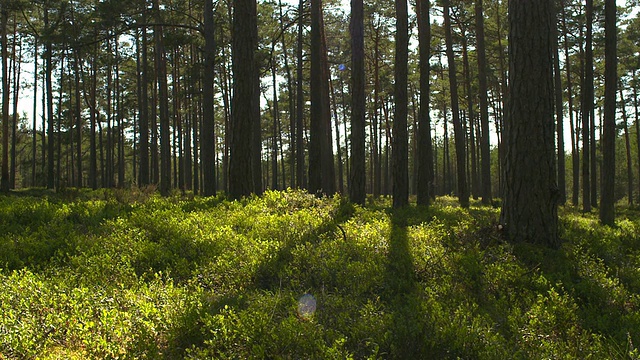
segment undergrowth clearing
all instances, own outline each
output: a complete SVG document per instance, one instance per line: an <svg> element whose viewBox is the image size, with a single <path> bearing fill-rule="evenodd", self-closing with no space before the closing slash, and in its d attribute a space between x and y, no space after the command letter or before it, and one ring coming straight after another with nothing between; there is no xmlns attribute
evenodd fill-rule
<svg viewBox="0 0 640 360"><path fill-rule="evenodd" d="M584 215L567 208L561 210L562 249L555 250L536 245L504 242L497 229L498 209L473 203L470 209L461 209L452 198L440 198L429 208L412 207L391 211L389 199L370 200L366 207L354 206L340 197L320 199L298 191L282 191L233 203L221 198L177 197L165 198L137 192L78 192L66 197L44 193L0 196L0 349L0 359L207 358L299 358L322 359L367 358L508 359L639 359L640 339L640 215L636 210L623 211L615 229L601 226L594 215Z"/></svg>

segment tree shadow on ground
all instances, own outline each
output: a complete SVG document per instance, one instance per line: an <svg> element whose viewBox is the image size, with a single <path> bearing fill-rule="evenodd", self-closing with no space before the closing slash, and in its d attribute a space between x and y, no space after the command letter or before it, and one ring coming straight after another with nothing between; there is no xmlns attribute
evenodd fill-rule
<svg viewBox="0 0 640 360"><path fill-rule="evenodd" d="M425 310L422 305L420 287L416 279L413 257L411 253L408 234L408 223L410 216L416 212L407 208L392 211L391 218L391 229L389 237L388 264L386 268L384 293L382 298L393 312L389 332L391 338L389 352L390 358L401 359L429 358L433 356L429 344Z"/></svg>

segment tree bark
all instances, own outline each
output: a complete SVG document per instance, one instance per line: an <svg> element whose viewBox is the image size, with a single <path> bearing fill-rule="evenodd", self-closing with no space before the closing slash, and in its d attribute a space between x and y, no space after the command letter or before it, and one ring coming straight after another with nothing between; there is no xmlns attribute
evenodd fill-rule
<svg viewBox="0 0 640 360"><path fill-rule="evenodd" d="M593 66L592 35L593 9L593 0L586 0L586 33L584 78L582 88L582 142L583 146L582 165L583 189L583 212L590 212L592 207L590 167L591 149L590 150L591 136L590 126L591 122L591 114L593 114Z"/></svg>
<svg viewBox="0 0 640 360"><path fill-rule="evenodd" d="M449 80L451 96L451 104L454 128L454 132L456 151L457 187L459 200L462 207L469 207L469 192L467 184L466 165L465 135L460 117L459 110L457 86L455 57L453 50L453 44L450 14L450 0L443 0L444 10L444 20L446 48L449 70Z"/></svg>
<svg viewBox="0 0 640 360"><path fill-rule="evenodd" d="M559 247L558 232L556 170L554 166L553 75L551 31L554 20L551 0L544 0L537 2L513 1L509 3L510 25L509 50L510 57L509 68L510 79L508 105L509 114L504 126L505 155L504 159L505 183L505 194L501 215L501 221L507 237L514 242L523 241L533 243L540 243L553 247Z"/></svg>
<svg viewBox="0 0 640 360"><path fill-rule="evenodd" d="M394 88L395 111L393 125L393 142L392 150L393 164L392 173L393 181L392 185L393 189L393 207L398 208L408 205L409 186L408 175L408 133L407 128L408 106L407 88L408 68L408 11L407 0L396 0L396 32L394 77L395 81Z"/></svg>
<svg viewBox="0 0 640 360"><path fill-rule="evenodd" d="M351 125L351 150L350 197L353 202L364 206L366 198L366 185L365 132L366 122L365 118L366 106L365 79L364 32L364 13L363 0L351 0L351 18L350 22L351 42L351 78L352 102Z"/></svg>
<svg viewBox="0 0 640 360"><path fill-rule="evenodd" d="M560 205L564 205L566 201L566 172L565 157L564 134L564 120L563 116L564 110L562 80L562 76L560 70L560 58L558 30L557 20L553 24L552 34L553 38L552 40L554 60L554 82L555 104L556 120L557 142L557 171L558 169L557 179L559 191L559 196L558 200ZM554 18L557 18L557 7L554 3Z"/></svg>
<svg viewBox="0 0 640 360"><path fill-rule="evenodd" d="M2 51L1 49L2 65L2 166L0 182L0 190L4 192L8 192L10 188L9 167L9 111L10 103L9 92L10 82L8 76L8 54L7 27L9 14L7 9L3 7L0 11L0 32Z"/></svg>
<svg viewBox="0 0 640 360"><path fill-rule="evenodd" d="M615 0L605 0L605 88L604 115L602 147L603 151L603 158L601 192L600 220L603 224L611 226L615 225L615 210L614 206L615 200L615 149L616 127L616 88L618 80L617 75L617 51L616 4ZM630 161L630 155L627 160Z"/></svg>
<svg viewBox="0 0 640 360"><path fill-rule="evenodd" d="M481 178L482 184L481 195L483 204L490 204L492 200L491 175L491 161L489 131L488 98L487 97L488 90L487 83L487 71L484 28L484 24L483 5L482 0L477 0L475 7L476 33L477 43L478 80L479 88L479 99L480 119L481 137L480 142L481 164Z"/></svg>
<svg viewBox="0 0 640 360"><path fill-rule="evenodd" d="M203 123L201 131L202 166L203 180L203 196L213 196L216 192L215 167L215 135L214 98L215 64L216 49L215 38L214 11L213 0L205 0L204 5L204 35L205 39L204 52L203 95Z"/></svg>
<svg viewBox="0 0 640 360"><path fill-rule="evenodd" d="M429 113L430 89L430 58L431 54L430 50L431 40L430 13L430 0L418 0L417 4L419 51L420 85L419 112L418 117L417 140L417 184L416 188L418 205L429 205L431 199L435 197L434 184L434 161L433 148L431 134L431 121Z"/></svg>
<svg viewBox="0 0 640 360"><path fill-rule="evenodd" d="M256 64L254 60L257 43L257 39L254 35L254 30L257 26L256 4L255 0L234 0L233 33L232 43L233 51L233 69L234 87L231 110L232 114L229 174L229 193L232 198L237 199L250 195L254 190L252 167L252 136L254 120L253 102L255 87L255 68Z"/></svg>

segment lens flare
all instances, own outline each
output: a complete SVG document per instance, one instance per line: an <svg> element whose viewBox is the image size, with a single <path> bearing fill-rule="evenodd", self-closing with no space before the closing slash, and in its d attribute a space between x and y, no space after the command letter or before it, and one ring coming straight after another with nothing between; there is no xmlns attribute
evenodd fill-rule
<svg viewBox="0 0 640 360"><path fill-rule="evenodd" d="M303 319L309 319L315 314L317 304L316 300L313 295L309 294L305 294L298 300L298 316Z"/></svg>

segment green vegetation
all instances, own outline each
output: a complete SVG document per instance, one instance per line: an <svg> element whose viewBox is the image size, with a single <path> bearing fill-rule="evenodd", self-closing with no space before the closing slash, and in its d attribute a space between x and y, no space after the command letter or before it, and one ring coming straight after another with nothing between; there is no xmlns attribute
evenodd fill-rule
<svg viewBox="0 0 640 360"><path fill-rule="evenodd" d="M234 203L221 198L162 198L142 192L68 192L64 197L47 193L0 198L0 359L111 358L311 358L315 359L372 358L445 358L504 359L556 358L569 359L640 359L640 240L640 216L635 210L624 211L615 228L600 227L595 216L563 209L561 225L564 244L559 251L528 244L504 243L496 227L498 210L473 204L469 210L457 207L454 198L440 198L432 207L389 210L389 201L370 201L366 207L354 206L341 198L321 199L296 191L276 192ZM305 294L313 295L317 308L305 312L299 301Z"/></svg>

